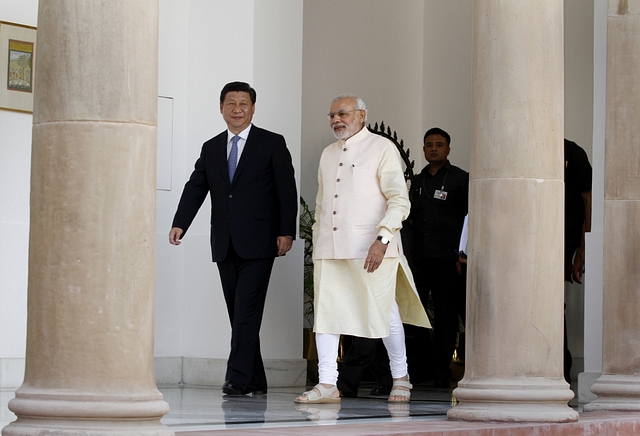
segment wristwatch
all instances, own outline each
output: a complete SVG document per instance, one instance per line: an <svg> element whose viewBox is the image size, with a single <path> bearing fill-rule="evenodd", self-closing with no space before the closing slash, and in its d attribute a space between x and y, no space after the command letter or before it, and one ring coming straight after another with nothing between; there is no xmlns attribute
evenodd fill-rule
<svg viewBox="0 0 640 436"><path fill-rule="evenodd" d="M378 240L384 245L388 245L390 242L390 240L382 236L378 236L377 239Z"/></svg>

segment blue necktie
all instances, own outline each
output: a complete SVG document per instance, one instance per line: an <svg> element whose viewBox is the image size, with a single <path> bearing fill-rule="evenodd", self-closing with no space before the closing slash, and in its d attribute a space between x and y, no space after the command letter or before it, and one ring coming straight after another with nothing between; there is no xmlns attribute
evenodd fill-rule
<svg viewBox="0 0 640 436"><path fill-rule="evenodd" d="M232 181L236 170L237 164L238 150L237 143L240 138L239 136L234 136L232 139L232 147L229 155L228 162L228 168L230 181Z"/></svg>

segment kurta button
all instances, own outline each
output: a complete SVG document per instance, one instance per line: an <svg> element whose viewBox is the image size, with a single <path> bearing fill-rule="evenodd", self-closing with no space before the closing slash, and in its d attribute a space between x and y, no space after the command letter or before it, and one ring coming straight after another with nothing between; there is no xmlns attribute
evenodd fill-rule
<svg viewBox="0 0 640 436"><path fill-rule="evenodd" d="M338 177L337 182L340 182L340 179Z"/></svg>
<svg viewBox="0 0 640 436"><path fill-rule="evenodd" d="M342 150L346 152L347 150L347 148L345 148Z"/></svg>
<svg viewBox="0 0 640 436"><path fill-rule="evenodd" d="M343 163L339 163L339 166L343 166Z"/></svg>
<svg viewBox="0 0 640 436"><path fill-rule="evenodd" d="M338 198L338 194L336 194L335 193L334 198Z"/></svg>
<svg viewBox="0 0 640 436"><path fill-rule="evenodd" d="M230 194L229 193L228 198L232 198L233 196L234 195Z"/></svg>
<svg viewBox="0 0 640 436"><path fill-rule="evenodd" d="M334 216L336 214L338 213L335 211L333 211Z"/></svg>
<svg viewBox="0 0 640 436"><path fill-rule="evenodd" d="M334 226L333 231L336 231L337 229L337 227L335 227Z"/></svg>

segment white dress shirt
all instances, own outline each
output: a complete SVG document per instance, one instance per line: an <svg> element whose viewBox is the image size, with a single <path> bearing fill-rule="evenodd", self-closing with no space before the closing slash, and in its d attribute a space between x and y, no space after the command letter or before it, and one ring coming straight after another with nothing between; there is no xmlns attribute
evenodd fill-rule
<svg viewBox="0 0 640 436"><path fill-rule="evenodd" d="M234 136L239 136L240 138L237 143L237 149L238 149L236 166L239 161L247 139L249 132L251 128L251 123L248 127L237 135L233 134L230 130L227 130L228 134L227 136L228 140L227 147L227 160L228 160L232 146L233 141L232 140Z"/></svg>

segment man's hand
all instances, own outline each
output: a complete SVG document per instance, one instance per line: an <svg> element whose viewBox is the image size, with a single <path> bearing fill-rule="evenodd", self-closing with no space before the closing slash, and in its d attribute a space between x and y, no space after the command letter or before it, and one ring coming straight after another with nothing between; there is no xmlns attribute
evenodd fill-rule
<svg viewBox="0 0 640 436"><path fill-rule="evenodd" d="M170 231L169 236L169 240L170 244L175 245L179 245L181 244L180 237L181 237L183 233L183 229L177 227L173 227Z"/></svg>
<svg viewBox="0 0 640 436"><path fill-rule="evenodd" d="M364 268L369 273L371 273L378 269L383 259L386 252L387 246L377 239L371 246L368 252L367 258L365 259Z"/></svg>
<svg viewBox="0 0 640 436"><path fill-rule="evenodd" d="M572 267L571 276L573 280L577 283L582 284L582 279L584 271L585 259L585 252L584 247L579 247L576 251Z"/></svg>
<svg viewBox="0 0 640 436"><path fill-rule="evenodd" d="M278 256L284 256L292 247L293 240L291 237L285 236L278 236L277 238Z"/></svg>

